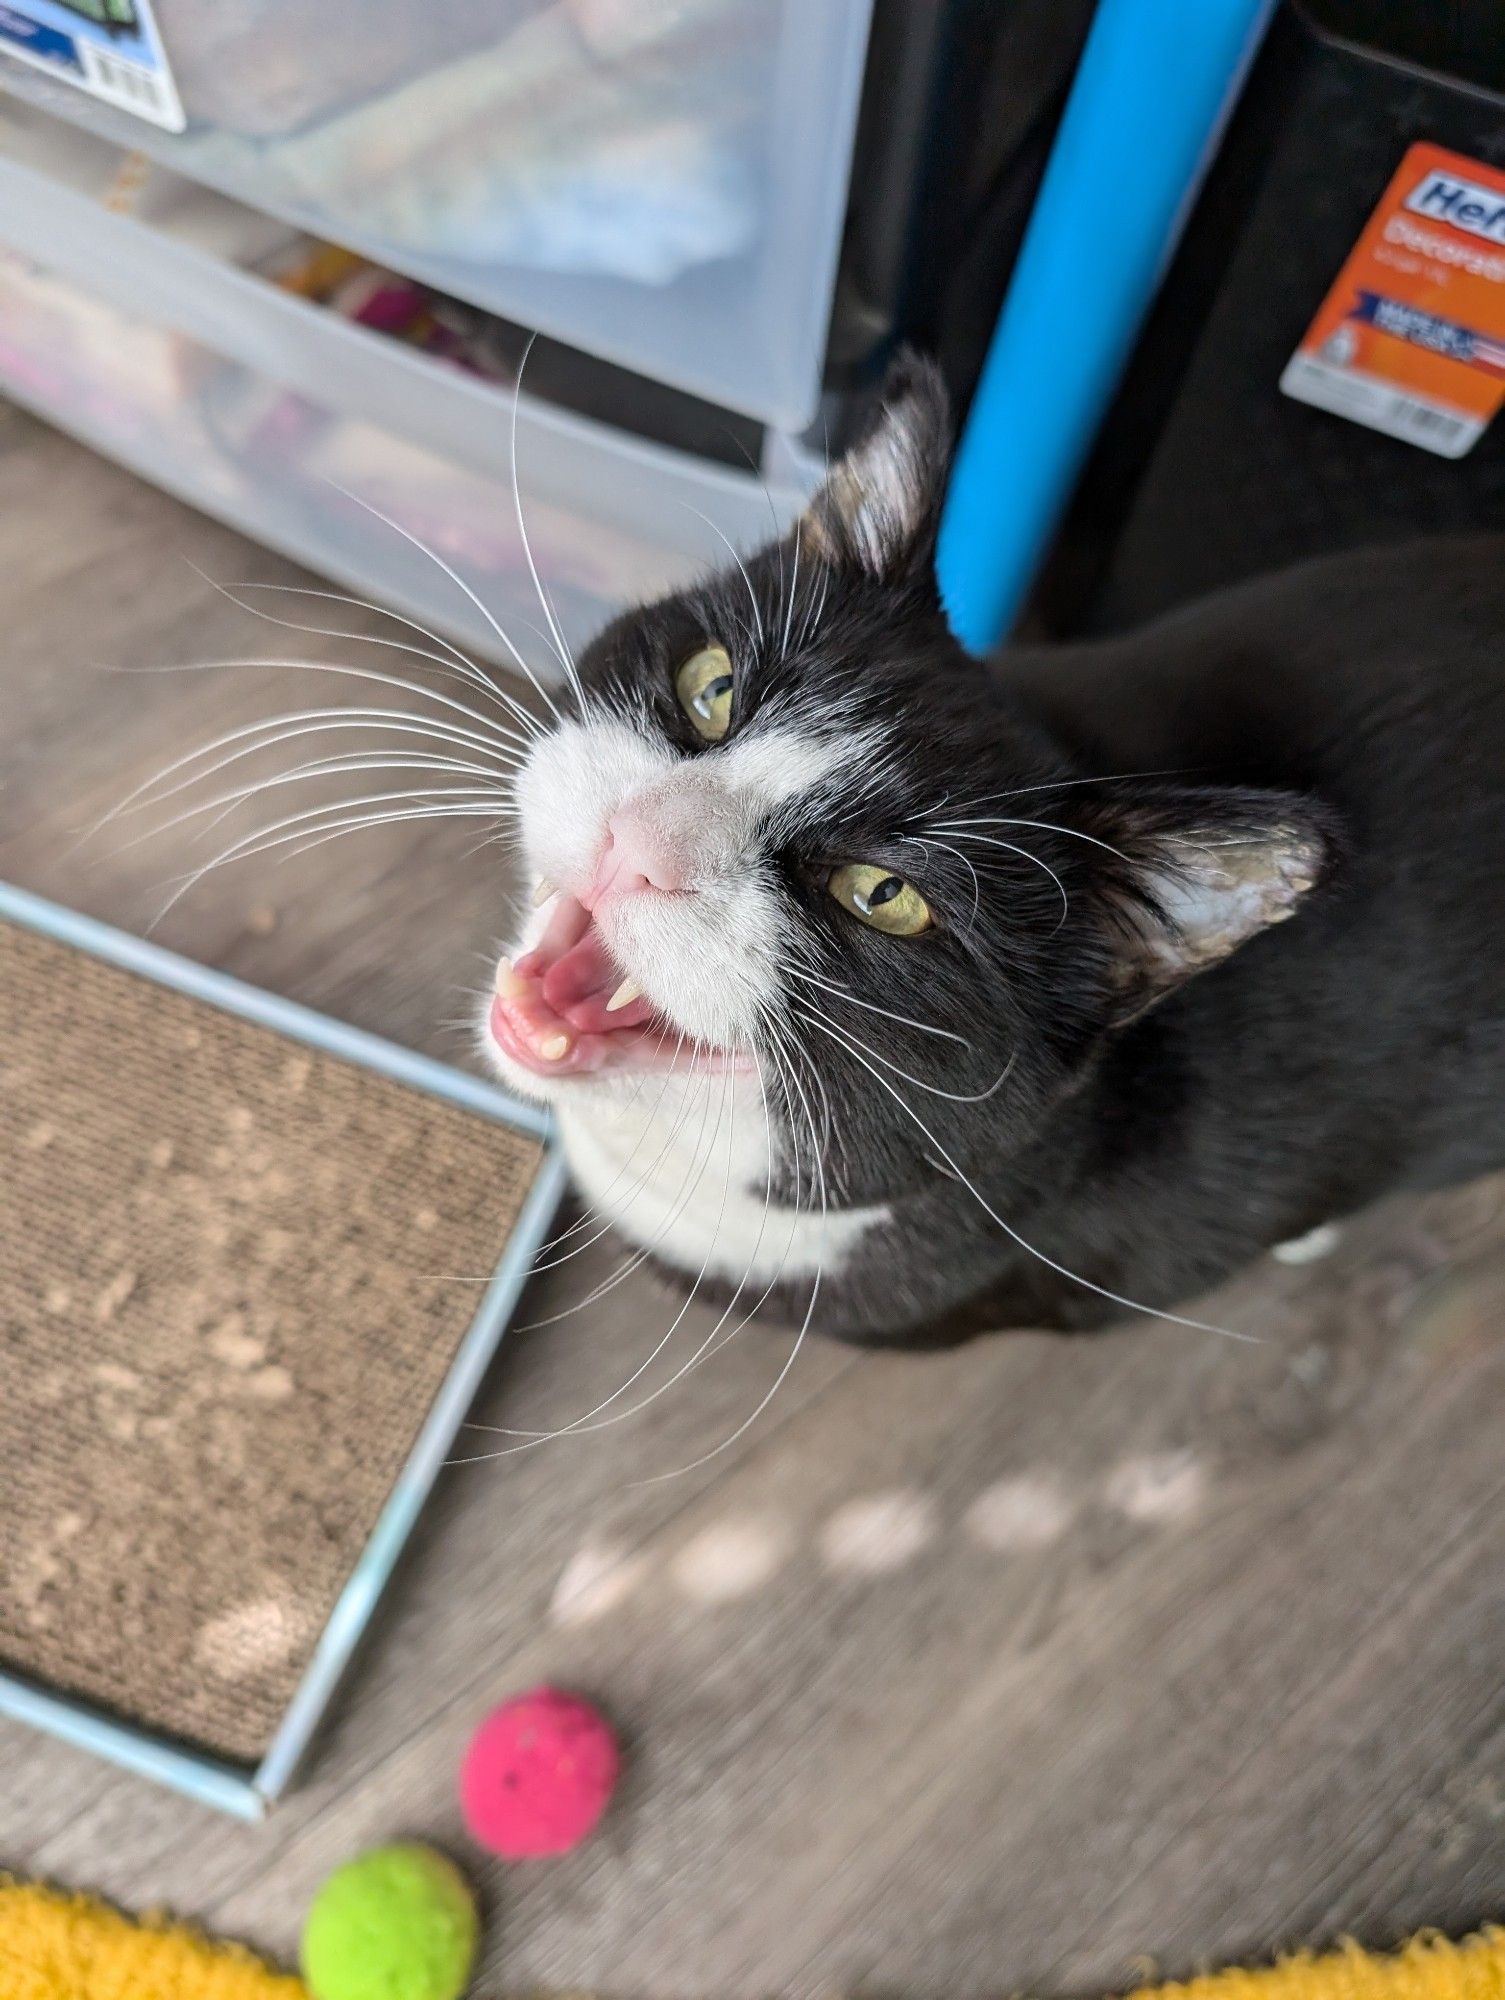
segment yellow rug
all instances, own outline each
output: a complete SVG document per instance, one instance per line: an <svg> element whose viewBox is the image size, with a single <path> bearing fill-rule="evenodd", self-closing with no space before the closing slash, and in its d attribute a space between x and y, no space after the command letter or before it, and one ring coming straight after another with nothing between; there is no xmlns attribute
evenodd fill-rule
<svg viewBox="0 0 1505 2000"><path fill-rule="evenodd" d="M272 1970L239 1946L211 1941L172 1924L134 1921L95 1901L35 1886L0 1881L0 1995L5 2000L310 2000L302 1980ZM1177 1985L1142 1988L1131 2000L1315 2000L1505 2000L1505 1931L1490 1930L1457 1944L1430 1935L1417 1938L1393 1955L1375 1956L1350 1945L1322 1957L1299 1956L1259 1971L1228 1970Z"/></svg>
<svg viewBox="0 0 1505 2000"><path fill-rule="evenodd" d="M1142 1988L1134 2000L1237 2000L1505 2000L1505 1930L1492 1928L1457 1945L1432 1933L1416 1937L1395 1954L1376 1956L1351 1943L1324 1956L1299 1955L1260 1970L1225 1970L1183 1983Z"/></svg>
<svg viewBox="0 0 1505 2000"><path fill-rule="evenodd" d="M135 1921L94 1900L33 1886L0 1881L0 1995L5 2000L309 2000L303 1981L273 1971L241 1947L205 1939L173 1924Z"/></svg>

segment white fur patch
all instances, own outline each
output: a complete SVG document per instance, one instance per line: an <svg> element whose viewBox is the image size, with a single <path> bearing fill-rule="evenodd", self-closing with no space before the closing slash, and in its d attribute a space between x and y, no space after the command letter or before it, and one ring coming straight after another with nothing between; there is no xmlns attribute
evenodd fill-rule
<svg viewBox="0 0 1505 2000"><path fill-rule="evenodd" d="M667 741L655 740L615 718L600 717L584 722L567 721L549 733L531 752L516 785L524 849L535 876L575 890L590 882L609 818L630 796L674 769L679 760Z"/></svg>
<svg viewBox="0 0 1505 2000"><path fill-rule="evenodd" d="M762 1192L770 1169L767 1125L755 1077L654 1078L616 1103L595 1094L563 1094L558 1106L561 1133L577 1184L595 1209L625 1234L692 1278L702 1273L748 1286L739 1307L751 1310L763 1288L781 1277L792 1280L839 1273L870 1229L889 1220L887 1206L820 1212L818 1196L811 1190L798 1210L768 1202ZM808 1146L801 1153L802 1172L809 1177Z"/></svg>

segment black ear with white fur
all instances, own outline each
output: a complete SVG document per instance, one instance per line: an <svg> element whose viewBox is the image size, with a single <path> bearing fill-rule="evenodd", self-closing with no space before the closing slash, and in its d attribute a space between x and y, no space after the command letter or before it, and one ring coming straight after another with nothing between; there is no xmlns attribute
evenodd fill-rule
<svg viewBox="0 0 1505 2000"><path fill-rule="evenodd" d="M1326 806L1295 794L1242 788L1225 790L1154 789L1121 792L1088 808L1079 824L1114 850L1104 861L1101 895L1115 952L1116 1020L1120 1025L1135 1018L1196 974L1220 962L1260 932L1296 916L1303 900L1328 874L1338 854L1338 823Z"/></svg>
<svg viewBox="0 0 1505 2000"><path fill-rule="evenodd" d="M943 380L935 364L908 353L892 367L884 387L880 407L868 431L833 467L801 519L799 531L809 551L832 566L858 569L881 581L893 581L931 560L945 486L950 444L949 404Z"/></svg>

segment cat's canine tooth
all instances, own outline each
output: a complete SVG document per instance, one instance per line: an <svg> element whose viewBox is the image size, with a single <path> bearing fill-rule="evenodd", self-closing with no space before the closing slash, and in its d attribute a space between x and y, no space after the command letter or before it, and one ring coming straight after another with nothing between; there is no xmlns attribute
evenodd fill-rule
<svg viewBox="0 0 1505 2000"><path fill-rule="evenodd" d="M494 980L496 994L503 999L516 998L529 990L529 982L515 972L508 958L502 958L498 963Z"/></svg>
<svg viewBox="0 0 1505 2000"><path fill-rule="evenodd" d="M643 989L635 979L628 977L623 980L611 995L606 1004L606 1011L610 1012L619 1010L642 996Z"/></svg>
<svg viewBox="0 0 1505 2000"><path fill-rule="evenodd" d="M562 1033L557 1033L538 1043L538 1053L548 1061L559 1061L570 1052L571 1044L569 1036Z"/></svg>
<svg viewBox="0 0 1505 2000"><path fill-rule="evenodd" d="M534 908L539 908L549 901L558 893L554 884L546 879L541 879L533 893L532 904Z"/></svg>

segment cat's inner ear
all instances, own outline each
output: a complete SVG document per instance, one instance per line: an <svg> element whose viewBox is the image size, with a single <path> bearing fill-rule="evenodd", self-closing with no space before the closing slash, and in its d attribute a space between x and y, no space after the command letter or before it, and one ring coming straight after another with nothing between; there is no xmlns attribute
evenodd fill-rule
<svg viewBox="0 0 1505 2000"><path fill-rule="evenodd" d="M1296 916L1303 900L1329 870L1336 856L1337 824L1328 809L1295 794L1239 789L1164 793L1115 802L1093 816L1093 836L1113 845L1115 856L1105 861L1107 922L1113 942L1118 1022L1130 1021L1193 976L1217 964L1262 931Z"/></svg>
<svg viewBox="0 0 1505 2000"><path fill-rule="evenodd" d="M942 378L933 364L909 355L894 366L885 385L880 407L868 431L832 468L801 519L798 533L809 552L831 566L857 568L882 581L891 581L931 558L946 477L950 435L948 400Z"/></svg>

